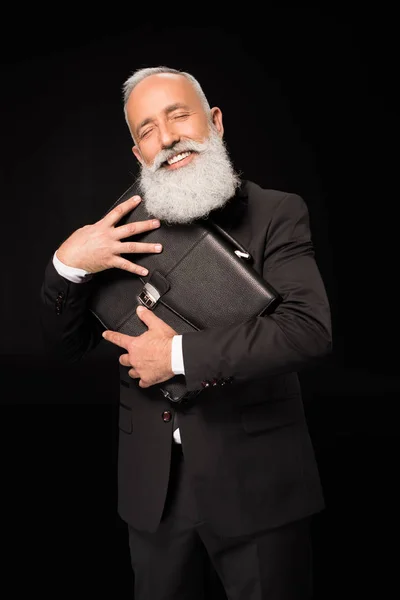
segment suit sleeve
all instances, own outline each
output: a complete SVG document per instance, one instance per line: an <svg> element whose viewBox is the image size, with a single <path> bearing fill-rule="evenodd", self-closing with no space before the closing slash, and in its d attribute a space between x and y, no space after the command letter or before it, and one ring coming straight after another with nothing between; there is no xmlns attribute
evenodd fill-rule
<svg viewBox="0 0 400 600"><path fill-rule="evenodd" d="M308 209L303 199L296 194L289 194L278 204L267 230L264 253L263 277L281 293L283 301L272 315L254 318L233 326L225 326L182 334L182 344L186 382L189 392L202 388L202 382L214 380L229 380L233 383L242 383L276 374L297 371L331 352L331 321L330 308L325 288L315 258L311 235Z"/></svg>
<svg viewBox="0 0 400 600"><path fill-rule="evenodd" d="M51 260L46 267L40 293L40 316L42 333L46 351L48 355L58 362L76 362L82 358L95 347L102 339L101 333L103 329L100 323L87 308L87 302L92 288L91 281L76 283L70 281L59 274Z"/></svg>

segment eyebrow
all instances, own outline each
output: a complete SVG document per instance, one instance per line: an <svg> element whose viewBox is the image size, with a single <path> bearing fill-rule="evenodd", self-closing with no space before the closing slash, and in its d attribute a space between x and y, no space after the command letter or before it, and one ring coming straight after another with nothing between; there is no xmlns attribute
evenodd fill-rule
<svg viewBox="0 0 400 600"><path fill-rule="evenodd" d="M175 110L182 109L189 110L189 106L187 104L181 103L176 103L169 105L165 108L163 112L167 115L175 111ZM154 118L152 117L148 117L142 121L138 126L136 129L136 135L139 135L140 130L146 125L152 122L153 122Z"/></svg>

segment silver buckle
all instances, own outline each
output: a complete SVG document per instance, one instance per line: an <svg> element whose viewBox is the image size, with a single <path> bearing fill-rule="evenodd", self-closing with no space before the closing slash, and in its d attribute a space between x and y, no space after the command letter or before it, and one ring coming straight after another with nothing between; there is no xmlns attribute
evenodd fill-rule
<svg viewBox="0 0 400 600"><path fill-rule="evenodd" d="M149 283L146 283L138 298L141 304L150 309L154 308L160 297L161 297L159 293L156 288Z"/></svg>

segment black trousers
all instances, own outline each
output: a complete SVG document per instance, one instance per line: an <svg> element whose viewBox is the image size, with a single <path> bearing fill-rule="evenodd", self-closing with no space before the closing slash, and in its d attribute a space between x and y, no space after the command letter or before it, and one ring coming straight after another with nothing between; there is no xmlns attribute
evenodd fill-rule
<svg viewBox="0 0 400 600"><path fill-rule="evenodd" d="M140 532L129 526L129 545L135 585L134 600L310 600L312 596L312 554L310 528L310 520L306 519L280 528L240 538L223 539L215 535L208 525L198 519L195 502L180 445L174 449L171 467L171 478L164 515L156 533ZM215 577L213 586L213 572Z"/></svg>

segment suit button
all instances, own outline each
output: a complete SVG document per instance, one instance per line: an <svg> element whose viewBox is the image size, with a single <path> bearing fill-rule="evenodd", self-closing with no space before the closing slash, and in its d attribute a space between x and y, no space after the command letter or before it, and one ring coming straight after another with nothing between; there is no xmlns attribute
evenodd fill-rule
<svg viewBox="0 0 400 600"><path fill-rule="evenodd" d="M168 422L171 421L172 417L172 415L171 411L167 410L162 413L162 417L164 422Z"/></svg>

